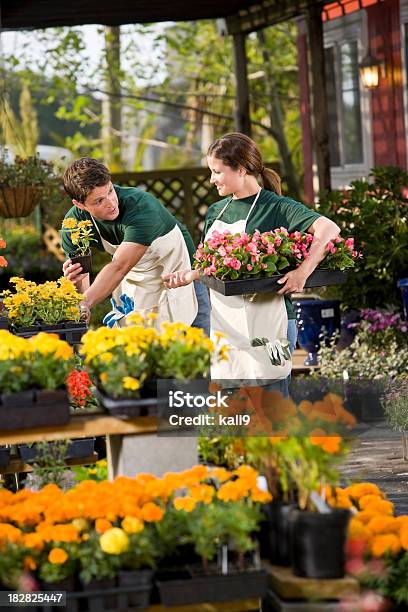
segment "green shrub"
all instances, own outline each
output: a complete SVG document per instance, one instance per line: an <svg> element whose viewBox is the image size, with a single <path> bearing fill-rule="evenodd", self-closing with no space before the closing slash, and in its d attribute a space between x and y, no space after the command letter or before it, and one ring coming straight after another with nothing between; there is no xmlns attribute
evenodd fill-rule
<svg viewBox="0 0 408 612"><path fill-rule="evenodd" d="M350 308L362 308L385 307L392 305L401 307L401 295L395 284L398 279L408 276L408 225L407 221L408 199L403 196L402 189L408 186L408 173L397 167L379 167L373 169L370 175L372 182L365 180L353 181L349 189L329 192L316 206L318 212L334 220L339 226L344 236L354 236L357 249L362 251L363 259L359 264L359 270L355 273L351 272L347 281L341 288L341 299L344 306Z"/></svg>

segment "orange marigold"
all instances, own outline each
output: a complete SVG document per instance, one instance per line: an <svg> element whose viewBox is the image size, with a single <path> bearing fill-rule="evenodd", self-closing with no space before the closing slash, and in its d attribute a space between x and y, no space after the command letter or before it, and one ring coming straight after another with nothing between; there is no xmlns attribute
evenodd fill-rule
<svg viewBox="0 0 408 612"><path fill-rule="evenodd" d="M348 537L352 539L359 540L369 541L371 538L371 534L365 525L355 518L354 517L349 521L348 528Z"/></svg>
<svg viewBox="0 0 408 612"><path fill-rule="evenodd" d="M30 556L25 556L23 560L23 564L24 570L29 571L33 571L37 568L37 564L35 560Z"/></svg>
<svg viewBox="0 0 408 612"><path fill-rule="evenodd" d="M251 497L254 502L256 502L264 504L270 502L272 499L272 495L267 491L262 490L257 487L255 487L251 489Z"/></svg>
<svg viewBox="0 0 408 612"><path fill-rule="evenodd" d="M222 467L214 467L216 468L212 468L209 474L209 477L217 480L220 482L224 482L230 479L232 475L232 473Z"/></svg>
<svg viewBox="0 0 408 612"><path fill-rule="evenodd" d="M385 500L379 500L377 501L373 501L368 504L365 508L366 511L371 512L375 512L381 514L386 514L393 515L394 505L392 502Z"/></svg>
<svg viewBox="0 0 408 612"><path fill-rule="evenodd" d="M189 488L189 493L192 498L197 502L202 502L208 505L212 501L215 491L213 487L205 484L202 484Z"/></svg>
<svg viewBox="0 0 408 612"><path fill-rule="evenodd" d="M384 494L381 491L378 486L372 483L357 483L344 488L345 493L354 499L358 500L365 495L372 494L377 495L384 498Z"/></svg>
<svg viewBox="0 0 408 612"><path fill-rule="evenodd" d="M22 538L22 534L21 530L7 523L0 523L0 545L6 544L8 542L15 543L19 543Z"/></svg>
<svg viewBox="0 0 408 612"><path fill-rule="evenodd" d="M95 522L95 528L98 533L101 534L105 533L107 530L112 528L112 523L108 520L104 518L97 518Z"/></svg>
<svg viewBox="0 0 408 612"><path fill-rule="evenodd" d="M48 556L48 561L52 564L63 564L67 561L68 557L68 556L67 552L63 549L59 548L52 548Z"/></svg>
<svg viewBox="0 0 408 612"><path fill-rule="evenodd" d="M180 511L182 510L186 512L192 512L195 508L197 504L196 500L189 496L186 496L182 497L178 497L174 498L173 503L174 506L176 510Z"/></svg>
<svg viewBox="0 0 408 612"><path fill-rule="evenodd" d="M379 535L392 533L399 534L399 525L395 518L391 516L387 515L377 515L372 518L367 524L367 528L375 535Z"/></svg>
<svg viewBox="0 0 408 612"><path fill-rule="evenodd" d="M362 496L358 501L358 503L360 510L364 510L370 503L375 502L376 502L382 499L382 497L378 495L374 494L369 494Z"/></svg>
<svg viewBox="0 0 408 612"><path fill-rule="evenodd" d="M147 522L156 522L160 521L163 517L164 511L161 507L156 504L152 502L148 502L142 507L141 512L143 520Z"/></svg>
<svg viewBox="0 0 408 612"><path fill-rule="evenodd" d="M312 444L320 447L326 452L330 454L338 453L341 449L341 445L342 439L340 436L315 436L311 435L310 440Z"/></svg>
<svg viewBox="0 0 408 612"><path fill-rule="evenodd" d="M404 550L408 550L408 524L406 524L401 527L400 534L400 541L401 545Z"/></svg>
<svg viewBox="0 0 408 612"><path fill-rule="evenodd" d="M373 556L380 557L387 553L394 555L400 551L401 547L400 540L396 535L392 534L382 535L374 536L371 542L371 552Z"/></svg>

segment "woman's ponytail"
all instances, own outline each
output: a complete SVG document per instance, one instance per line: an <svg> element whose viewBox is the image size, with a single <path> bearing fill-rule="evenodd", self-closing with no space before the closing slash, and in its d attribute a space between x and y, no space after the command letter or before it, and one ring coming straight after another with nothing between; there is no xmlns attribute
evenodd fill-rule
<svg viewBox="0 0 408 612"><path fill-rule="evenodd" d="M281 180L278 174L272 169L263 167L261 174L263 185L265 189L272 191L279 195L282 193L281 186Z"/></svg>

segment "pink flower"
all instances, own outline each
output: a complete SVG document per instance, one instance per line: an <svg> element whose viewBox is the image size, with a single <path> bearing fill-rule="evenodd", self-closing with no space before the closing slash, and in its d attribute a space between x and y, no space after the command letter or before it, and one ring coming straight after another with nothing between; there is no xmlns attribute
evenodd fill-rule
<svg viewBox="0 0 408 612"><path fill-rule="evenodd" d="M247 269L248 271L252 271L253 270L253 266L251 264L247 264Z"/></svg>

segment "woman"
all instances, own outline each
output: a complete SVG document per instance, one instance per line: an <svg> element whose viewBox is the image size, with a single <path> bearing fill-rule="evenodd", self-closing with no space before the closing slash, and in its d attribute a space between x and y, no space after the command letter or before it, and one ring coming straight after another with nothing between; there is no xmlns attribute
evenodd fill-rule
<svg viewBox="0 0 408 612"><path fill-rule="evenodd" d="M266 347L250 345L254 338L268 338L269 342L279 347L282 337L288 338L292 352L296 343L297 333L295 316L289 293L302 291L308 277L324 257L327 243L337 237L340 230L335 223L296 201L281 195L280 177L272 170L265 168L260 151L253 140L241 133L230 133L215 141L208 150L207 162L211 172L210 182L215 185L222 199L211 206L207 213L204 230L204 241L208 239L214 231L222 232L228 229L232 234L244 232L252 233L257 229L262 232L284 227L290 232L299 231L315 234L309 256L298 268L289 272L279 281L284 286L277 292L238 296L224 296L210 289L211 305L211 330L223 332L232 348L229 360L212 369L212 378L234 380L249 380L269 386L272 380L286 380L279 388L287 395L287 378L290 374L291 362L286 361L280 366L272 365ZM190 283L199 278L199 270L186 270L165 275L163 279L167 288L176 288Z"/></svg>

